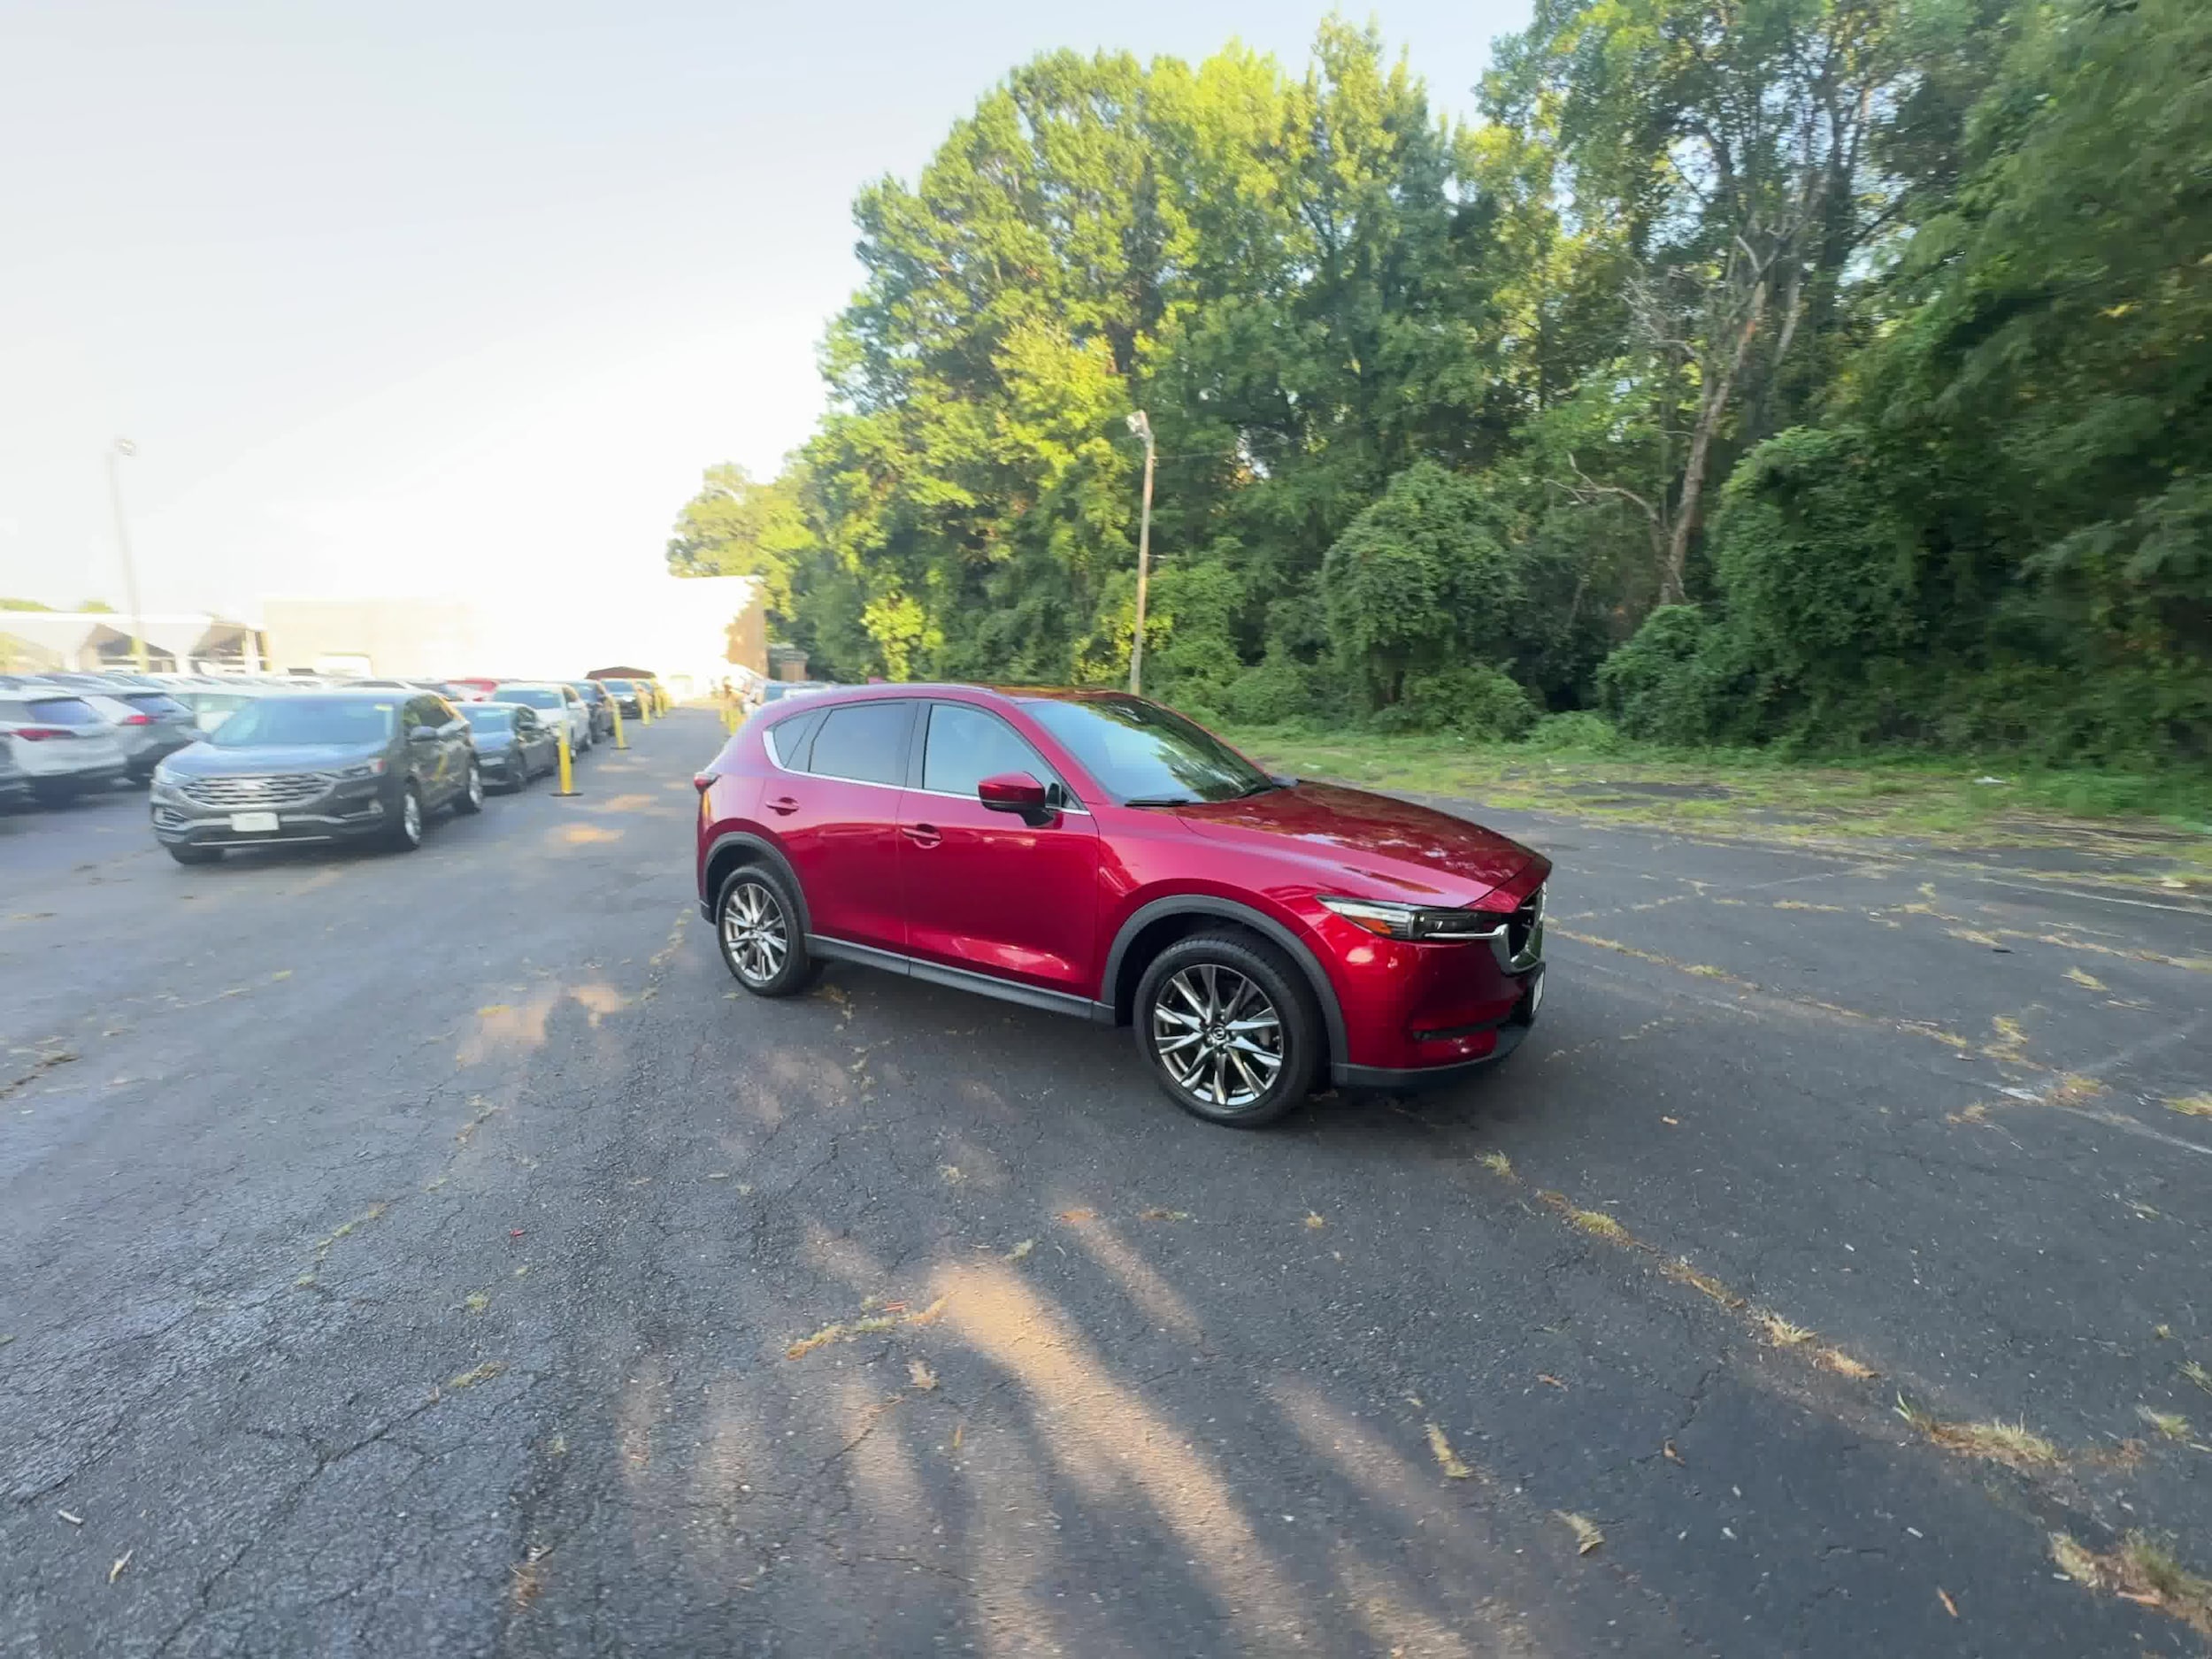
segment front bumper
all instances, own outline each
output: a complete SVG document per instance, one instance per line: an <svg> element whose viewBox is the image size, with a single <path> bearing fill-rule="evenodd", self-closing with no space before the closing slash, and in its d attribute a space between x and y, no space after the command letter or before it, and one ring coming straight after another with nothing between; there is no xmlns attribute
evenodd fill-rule
<svg viewBox="0 0 2212 1659"><path fill-rule="evenodd" d="M1378 936L1318 906L1312 930L1341 1015L1344 1041L1331 1064L1332 1079L1340 1086L1396 1088L1449 1079L1502 1060L1525 1038L1544 993L1540 908L1532 926L1518 929L1509 945L1504 936L1455 941L1402 940Z"/></svg>
<svg viewBox="0 0 2212 1659"><path fill-rule="evenodd" d="M266 808L277 818L277 829L258 831L239 830L232 823L234 814L255 808L210 807L189 800L179 792L161 791L151 800L150 809L154 837L162 844L213 848L342 842L373 836L388 829L396 810L384 787L357 795L331 791L299 804Z"/></svg>

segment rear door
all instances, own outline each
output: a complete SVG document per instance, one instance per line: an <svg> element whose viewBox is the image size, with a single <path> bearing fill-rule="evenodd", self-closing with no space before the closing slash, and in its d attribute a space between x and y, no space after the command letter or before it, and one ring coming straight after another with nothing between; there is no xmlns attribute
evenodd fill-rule
<svg viewBox="0 0 2212 1659"><path fill-rule="evenodd" d="M901 807L900 859L910 953L917 958L1086 997L1094 994L1091 974L1097 914L1098 840L1094 822L1034 748L995 713L971 703L930 703L917 738L923 750ZM985 808L976 796L977 785L986 777L1025 772L1053 788L1063 806L1032 819Z"/></svg>
<svg viewBox="0 0 2212 1659"><path fill-rule="evenodd" d="M910 733L919 705L910 699L859 700L829 709L791 753L778 752L778 769L768 777L763 796L763 820L777 837L800 879L813 933L845 941L902 954L907 931L901 907L898 853L899 816Z"/></svg>

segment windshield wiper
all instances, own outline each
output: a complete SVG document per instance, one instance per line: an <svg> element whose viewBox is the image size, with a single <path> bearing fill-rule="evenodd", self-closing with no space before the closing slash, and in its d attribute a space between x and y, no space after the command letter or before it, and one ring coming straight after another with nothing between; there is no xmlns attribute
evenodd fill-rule
<svg viewBox="0 0 2212 1659"><path fill-rule="evenodd" d="M1121 803L1126 806L1140 807L1177 806L1198 803L1198 797L1186 795L1175 796L1142 796L1127 798Z"/></svg>
<svg viewBox="0 0 2212 1659"><path fill-rule="evenodd" d="M1249 786L1240 791L1234 798L1247 798L1283 788L1286 786L1271 779L1266 779Z"/></svg>

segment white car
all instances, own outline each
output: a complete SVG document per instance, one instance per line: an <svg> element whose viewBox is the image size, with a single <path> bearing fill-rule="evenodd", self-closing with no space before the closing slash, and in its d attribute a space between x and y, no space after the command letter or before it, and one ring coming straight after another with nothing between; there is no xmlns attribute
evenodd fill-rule
<svg viewBox="0 0 2212 1659"><path fill-rule="evenodd" d="M108 787L126 772L126 757L114 730L85 699L63 687L19 683L12 688L0 689L0 736L37 801L47 806L62 805L80 793Z"/></svg>
<svg viewBox="0 0 2212 1659"><path fill-rule="evenodd" d="M578 755L592 747L593 737L589 707L572 687L559 682L503 681L491 690L488 701L521 703L534 708L542 722L557 727L565 719L571 751Z"/></svg>

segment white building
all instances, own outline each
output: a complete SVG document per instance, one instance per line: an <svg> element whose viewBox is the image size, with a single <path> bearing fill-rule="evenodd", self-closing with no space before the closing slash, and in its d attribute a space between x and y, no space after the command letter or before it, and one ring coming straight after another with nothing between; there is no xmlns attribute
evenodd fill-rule
<svg viewBox="0 0 2212 1659"><path fill-rule="evenodd" d="M266 664L265 647L258 632L246 623L206 613L148 613L134 619L119 612L0 611L0 673L50 671L96 672L135 667L134 632L145 640L149 670L166 672L256 672Z"/></svg>
<svg viewBox="0 0 2212 1659"><path fill-rule="evenodd" d="M626 666L653 672L678 696L703 695L726 678L740 684L767 671L765 623L758 583L749 577L682 578L657 572L622 576L574 593L519 585L511 601L489 602L419 598L267 598L262 605L268 659L273 668L439 679L465 676L578 678L595 670Z"/></svg>

